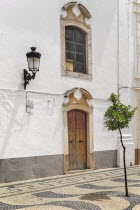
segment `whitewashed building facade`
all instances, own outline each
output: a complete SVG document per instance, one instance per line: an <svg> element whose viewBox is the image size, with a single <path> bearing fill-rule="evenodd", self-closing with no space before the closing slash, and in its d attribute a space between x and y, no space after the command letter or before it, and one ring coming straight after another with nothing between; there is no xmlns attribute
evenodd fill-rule
<svg viewBox="0 0 140 210"><path fill-rule="evenodd" d="M4 182L62 174L66 174L73 170L80 170L105 168L122 166L122 153L118 138L118 132L109 132L104 126L104 114L107 108L110 104L107 100L111 93L120 93L121 99L125 104L130 104L136 107L136 85L137 69L136 20L136 16L135 12L136 6L133 1L125 0L110 0L104 1L98 0L81 0L70 2L67 0L55 0L51 1L47 0L24 0L20 1L16 0L0 0L0 7L0 79L0 182ZM135 116L129 129L123 131L123 137L127 150L127 166L135 165L135 149L138 149L137 127L138 121ZM28 69L27 64L26 54L32 46L37 48L36 51L41 53L40 68L36 75L35 79L30 81L25 90L24 87L24 80L23 69Z"/></svg>

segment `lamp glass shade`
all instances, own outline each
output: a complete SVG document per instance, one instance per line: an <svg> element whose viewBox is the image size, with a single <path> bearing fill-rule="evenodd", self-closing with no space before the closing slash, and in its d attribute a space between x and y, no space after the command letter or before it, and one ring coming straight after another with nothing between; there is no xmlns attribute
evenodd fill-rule
<svg viewBox="0 0 140 210"><path fill-rule="evenodd" d="M35 73L37 71L39 71L40 61L41 54L38 52L36 52L36 47L31 47L31 51L26 54L27 57L28 65L29 70Z"/></svg>
<svg viewBox="0 0 140 210"><path fill-rule="evenodd" d="M28 58L28 66L29 70L34 72L39 71L40 59L40 58L39 58L32 57Z"/></svg>

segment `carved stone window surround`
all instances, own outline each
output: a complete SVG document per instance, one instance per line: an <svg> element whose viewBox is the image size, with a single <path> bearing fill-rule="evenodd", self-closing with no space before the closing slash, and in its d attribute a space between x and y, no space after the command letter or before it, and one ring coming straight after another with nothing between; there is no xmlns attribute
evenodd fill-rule
<svg viewBox="0 0 140 210"><path fill-rule="evenodd" d="M78 2L71 2L67 4L61 9L66 10L67 14L64 18L61 14L60 22L61 36L60 34L61 42L61 75L64 76L77 78L81 79L90 80L92 79L92 34L90 26L86 23L85 19L88 18L88 20L91 16L87 9L82 5L76 3ZM67 26L71 26L76 27L82 30L86 33L86 66L87 72L86 74L75 72L67 71L66 69L66 65L65 46L65 27ZM81 13L80 13L77 17L73 11L73 6L74 8L77 5L78 7Z"/></svg>

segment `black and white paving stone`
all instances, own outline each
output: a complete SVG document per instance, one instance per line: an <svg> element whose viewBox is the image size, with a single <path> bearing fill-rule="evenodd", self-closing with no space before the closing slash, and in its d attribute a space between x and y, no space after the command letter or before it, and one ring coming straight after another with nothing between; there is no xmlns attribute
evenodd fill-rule
<svg viewBox="0 0 140 210"><path fill-rule="evenodd" d="M91 171L69 175L58 176L46 178L31 180L16 182L12 183L0 184L0 209L5 210L14 210L18 209L33 210L43 210L47 209L54 210L63 210L67 209L82 210L80 209L89 210L97 210L101 209L106 210L119 210L123 209L132 210L140 210L140 166L127 167L128 180L129 192L129 197L125 197L124 178L123 169L116 168L112 169L101 170Z"/></svg>

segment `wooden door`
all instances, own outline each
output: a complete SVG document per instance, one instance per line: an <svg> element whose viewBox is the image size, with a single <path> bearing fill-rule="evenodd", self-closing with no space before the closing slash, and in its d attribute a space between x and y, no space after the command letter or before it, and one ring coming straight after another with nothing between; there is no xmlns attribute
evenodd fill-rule
<svg viewBox="0 0 140 210"><path fill-rule="evenodd" d="M140 149L136 149L135 152L135 163L136 165L140 165Z"/></svg>
<svg viewBox="0 0 140 210"><path fill-rule="evenodd" d="M86 113L79 110L72 110L68 112L68 132L69 150L69 169L72 170L81 169L85 169L87 160L86 161L87 153L87 148L86 139L87 141L86 134Z"/></svg>

